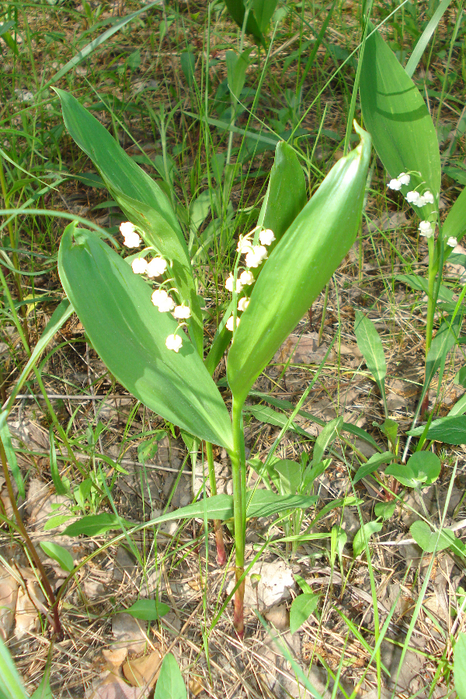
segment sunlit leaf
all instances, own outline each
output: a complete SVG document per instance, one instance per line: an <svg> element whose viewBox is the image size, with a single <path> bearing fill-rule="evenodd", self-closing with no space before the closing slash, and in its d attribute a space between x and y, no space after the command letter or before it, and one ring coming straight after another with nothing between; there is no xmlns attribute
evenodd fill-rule
<svg viewBox="0 0 466 699"><path fill-rule="evenodd" d="M254 285L248 309L243 313L228 356L227 372L229 384L235 399L241 405L254 381L321 291L353 243L360 220L370 153L370 136L357 127L361 140L360 145L335 165L310 201L296 218L271 254Z"/></svg>
<svg viewBox="0 0 466 699"><path fill-rule="evenodd" d="M411 173L411 184L401 187L404 194L422 184L421 193L426 189L430 190L434 196L435 202L420 209L423 219L429 213L438 208L438 200L440 189L440 158L437 134L431 117L421 94L396 57L376 30L366 41L360 79L361 103L365 126L371 135L376 150L391 178L395 178L403 172Z"/></svg>
<svg viewBox="0 0 466 699"><path fill-rule="evenodd" d="M154 412L201 439L230 448L232 443L230 418L222 398L199 356L187 337L183 334L183 346L178 353L166 348L165 339L177 329L177 321L168 313L160 313L151 302L151 290L141 277L133 273L130 266L94 233L78 229L72 223L64 233L59 252L59 273L63 286L77 313L94 347L117 380L131 393Z"/></svg>

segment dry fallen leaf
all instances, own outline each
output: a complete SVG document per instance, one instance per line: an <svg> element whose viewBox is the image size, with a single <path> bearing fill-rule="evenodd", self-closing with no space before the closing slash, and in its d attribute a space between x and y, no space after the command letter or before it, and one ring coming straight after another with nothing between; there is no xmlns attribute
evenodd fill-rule
<svg viewBox="0 0 466 699"><path fill-rule="evenodd" d="M117 672L122 664L126 659L128 652L128 648L123 646L123 647L115 649L102 649L102 656L105 662L105 668L111 672Z"/></svg>
<svg viewBox="0 0 466 699"><path fill-rule="evenodd" d="M137 620L129 614L125 613L118 613L112 619L112 630L116 643L113 644L114 649L124 647L137 653L141 653L145 648L147 644L147 638L143 629L144 623Z"/></svg>
<svg viewBox="0 0 466 699"><path fill-rule="evenodd" d="M0 635L6 642L11 632L14 621L14 614L17 602L18 584L12 575L6 572L4 572L0 578Z"/></svg>
<svg viewBox="0 0 466 699"><path fill-rule="evenodd" d="M189 689L191 693L195 696L199 695L204 689L203 685L202 684L198 678L192 678L189 682Z"/></svg>
<svg viewBox="0 0 466 699"><path fill-rule="evenodd" d="M138 688L129 686L122 680L111 675L106 678L103 683L93 690L92 694L89 697L89 699L141 699L141 690Z"/></svg>
<svg viewBox="0 0 466 699"><path fill-rule="evenodd" d="M126 661L122 668L123 673L128 682L133 686L137 687L154 686L158 677L161 660L161 655L157 649L148 655L131 660Z"/></svg>

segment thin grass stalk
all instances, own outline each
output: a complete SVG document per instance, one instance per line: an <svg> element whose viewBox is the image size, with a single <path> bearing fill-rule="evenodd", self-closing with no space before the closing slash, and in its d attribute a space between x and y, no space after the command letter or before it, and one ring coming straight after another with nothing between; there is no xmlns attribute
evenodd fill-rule
<svg viewBox="0 0 466 699"><path fill-rule="evenodd" d="M63 634L59 615L57 601L54 594L41 561L35 548L27 532L18 509L9 473L6 455L2 440L0 438L0 457L2 464L2 468L12 509L16 520L17 525L31 558L38 570L40 575L42 586L48 601L51 613L51 617L49 620L52 626L54 632L59 639Z"/></svg>
<svg viewBox="0 0 466 699"><path fill-rule="evenodd" d="M217 551L217 561L219 566L225 566L227 558L224 544L222 523L221 520L214 520L214 529ZM217 493L216 480L212 444L208 442L205 443L211 494L214 497Z"/></svg>
<svg viewBox="0 0 466 699"><path fill-rule="evenodd" d="M234 600L234 627L239 638L244 638L244 602L245 580L242 579L244 572L245 546L246 518L246 480L243 442L244 438L242 426L242 400L239 404L234 397L232 411L233 441L233 449L230 453L232 471L234 518L235 558L235 578L238 585Z"/></svg>
<svg viewBox="0 0 466 699"><path fill-rule="evenodd" d="M24 297L21 280L19 262L17 252L17 243L15 234L11 220L9 220L7 224L12 252L12 265L17 271L13 273L19 304L20 302L20 313L22 317L22 327L28 348L30 345L30 341L27 320L27 313L26 306L23 305ZM0 156L0 184L4 201L5 210L9 208L9 197L6 186L6 182L4 172L3 158Z"/></svg>

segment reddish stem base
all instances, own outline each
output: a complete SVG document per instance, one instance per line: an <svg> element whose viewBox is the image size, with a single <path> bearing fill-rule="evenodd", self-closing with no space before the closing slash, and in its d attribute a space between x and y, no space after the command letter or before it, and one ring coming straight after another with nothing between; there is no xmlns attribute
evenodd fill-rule
<svg viewBox="0 0 466 699"><path fill-rule="evenodd" d="M220 520L214 520L214 527L216 543L217 551L217 561L218 565L222 567L226 564L227 558L224 542L223 535L223 531L222 524Z"/></svg>

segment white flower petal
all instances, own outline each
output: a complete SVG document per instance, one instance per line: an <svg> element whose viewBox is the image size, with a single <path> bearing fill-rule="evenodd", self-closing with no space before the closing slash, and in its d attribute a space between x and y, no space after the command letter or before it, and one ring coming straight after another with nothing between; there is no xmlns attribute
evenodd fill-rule
<svg viewBox="0 0 466 699"><path fill-rule="evenodd" d="M178 353L180 348L182 347L182 339L183 338L178 335L172 334L167 337L165 342L166 346L169 350L172 350Z"/></svg>
<svg viewBox="0 0 466 699"><path fill-rule="evenodd" d="M148 263L147 268L147 272L148 276L152 278L162 276L166 271L167 267L167 263L164 258L159 257L155 257Z"/></svg>
<svg viewBox="0 0 466 699"><path fill-rule="evenodd" d="M402 183L397 179L391 179L387 186L392 190L397 191L398 191L401 189Z"/></svg>
<svg viewBox="0 0 466 699"><path fill-rule="evenodd" d="M458 243L457 239L454 237L449 237L447 241L447 245L453 248L456 247L456 246Z"/></svg>
<svg viewBox="0 0 466 699"><path fill-rule="evenodd" d="M147 269L147 263L145 259L143 258L136 258L132 261L131 265L132 269L135 274L145 274Z"/></svg>
<svg viewBox="0 0 466 699"><path fill-rule="evenodd" d="M270 245L274 240L275 242L275 236L272 230L271 229L267 229L260 232L259 236L259 240L261 244L261 245L266 246Z"/></svg>
<svg viewBox="0 0 466 699"><path fill-rule="evenodd" d="M248 297L243 297L239 300L237 308L239 312L240 310L241 312L246 310L249 304L250 300Z"/></svg>
<svg viewBox="0 0 466 699"><path fill-rule="evenodd" d="M153 291L151 298L152 303L157 307L160 312L169 312L173 311L175 307L175 303L165 290L161 289Z"/></svg>
<svg viewBox="0 0 466 699"><path fill-rule="evenodd" d="M241 273L241 274L239 278L240 282L244 285L242 286L248 286L254 283L254 277L253 275L250 271L246 270Z"/></svg>
<svg viewBox="0 0 466 699"><path fill-rule="evenodd" d="M173 314L176 319L186 319L190 318L191 314L190 308L184 304L175 307Z"/></svg>
<svg viewBox="0 0 466 699"><path fill-rule="evenodd" d="M429 238L433 237L434 233L434 231L431 223L427 221L421 221L418 227L419 232L420 230L420 235Z"/></svg>

